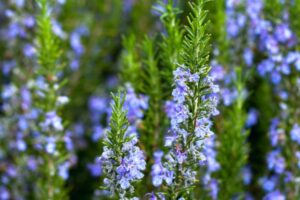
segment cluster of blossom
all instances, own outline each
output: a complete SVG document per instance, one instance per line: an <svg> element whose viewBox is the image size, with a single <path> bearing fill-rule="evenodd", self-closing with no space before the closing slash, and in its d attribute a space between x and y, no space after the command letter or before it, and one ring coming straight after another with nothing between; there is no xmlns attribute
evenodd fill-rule
<svg viewBox="0 0 300 200"><path fill-rule="evenodd" d="M286 195L292 193L285 187L281 188L282 181L291 188L295 187L297 178L295 172L290 170L295 167L289 165L298 165L297 161L293 161L288 155L292 152L292 156L297 158L298 146L297 138L299 133L297 118L289 118L288 116L296 116L299 109L291 110L289 96L294 95L292 99L299 98L296 92L290 92L299 90L284 84L284 80L294 76L300 71L300 53L295 49L298 43L297 38L291 29L289 23L289 14L284 9L280 19L272 21L266 19L263 12L264 6L264 2L260 0L253 1L228 1L227 5L231 13L228 19L227 31L230 37L236 39L243 30L247 30L247 47L244 52L244 62L249 66L253 66L254 57L254 53L263 55L263 59L259 61L257 68L258 74L265 77L269 77L272 83L274 84L273 89L279 97L281 113L279 117L274 119L271 124L269 132L270 142L272 146L272 151L268 153L267 158L268 169L271 171L272 175L261 179L261 183L267 194L264 199L285 199ZM246 13L244 14L237 11L242 7L246 8ZM253 48L256 43L259 43L258 48ZM280 2L285 5L285 0ZM291 149L291 145L296 147Z"/></svg>
<svg viewBox="0 0 300 200"><path fill-rule="evenodd" d="M178 169L183 177L183 187L188 187L195 184L198 179L197 175L199 170L199 165L203 165L205 162L209 162L212 171L215 154L210 151L209 146L206 146L214 133L210 129L211 127L210 116L218 114L218 110L216 109L217 101L216 97L212 95L197 97L191 87L195 86L206 86L208 94L214 93L218 91L218 87L212 83L212 79L208 76L203 80L199 81L200 77L198 73L193 74L188 69L183 66L179 66L173 73L174 77L175 87L172 93L173 99L174 100L166 102L166 111L171 123L171 127L165 139L165 146L169 148L169 150L162 161L163 156L162 152L155 152L155 162L152 168L152 182L154 186L160 186L165 181L169 185L177 185L179 173ZM189 98L200 98L197 100L202 101L203 110L197 115L196 122L193 126L194 132L189 132L188 125L192 116L192 111L188 104ZM202 151L204 147L206 150Z"/></svg>
<svg viewBox="0 0 300 200"><path fill-rule="evenodd" d="M152 184L156 187L158 187L162 185L163 183L163 181L165 181L167 185L171 185L174 178L174 172L167 169L163 166L162 159L164 155L165 154L161 151L156 151L154 154L154 163L152 166L151 172L152 180Z"/></svg>
<svg viewBox="0 0 300 200"><path fill-rule="evenodd" d="M300 53L296 50L297 38L290 28L289 23L289 18L288 13L284 11L282 14L282 19L275 23L269 20L265 19L263 11L264 3L262 0L234 1L229 0L227 3L227 32L229 37L235 39L241 35L246 28L247 32L247 44L243 55L244 61L248 67L253 65L254 54L258 50L265 58L261 60L257 67L258 73L262 76L269 75L273 84L278 84L282 81L282 76L287 76L291 74L294 69L300 71ZM246 9L246 13L237 12L241 7ZM257 48L253 45L259 43Z"/></svg>
<svg viewBox="0 0 300 200"><path fill-rule="evenodd" d="M31 183L30 176L38 170L38 167L42 167L45 162L38 152L48 153L50 155L57 155L57 147L58 137L52 136L44 136L40 131L36 129L35 123L41 116L41 111L32 105L32 95L28 88L31 88L29 83L29 86L24 86L19 89L5 88L2 98L5 104L5 116L0 119L3 125L1 132L3 139L7 140L7 146L1 146L2 151L7 149L7 155L2 155L2 160L7 163L1 163L7 167L1 174L1 180L3 181L2 190L4 190L6 184L11 190L4 193L10 196L8 198L20 198L26 194L26 187L21 192L16 185L16 181L12 179L22 180ZM52 130L61 131L63 130L62 121L55 111L45 113L45 118L39 125L42 131L47 131ZM76 161L76 157L71 157L71 159L57 166L57 170L60 177L64 179L68 178L67 169ZM66 145L66 149L71 151L73 147L72 142L70 138L70 134L65 134L60 140ZM66 102L66 97L58 97L58 101L59 105ZM24 187L24 183L20 183L20 187ZM13 159L8 159L11 155Z"/></svg>
<svg viewBox="0 0 300 200"><path fill-rule="evenodd" d="M271 175L268 177L263 177L261 181L262 188L267 192L266 199L271 199L277 195L281 198L284 199L289 196L298 195L298 194L293 193L294 189L299 186L297 180L298 179L297 172L299 168L299 146L300 142L299 140L300 130L299 126L296 122L289 127L288 119L284 116L285 113L279 117L281 118L273 118L270 128L269 133L270 142L272 146L272 150L267 154L267 166L270 171ZM287 187L282 187L282 182L286 186Z"/></svg>
<svg viewBox="0 0 300 200"><path fill-rule="evenodd" d="M212 137L208 138L203 146L203 150L204 154L206 157L206 168L205 173L202 180L212 199L218 199L218 189L219 191L218 185L218 181L217 179L213 177L213 173L218 171L219 169L220 171L220 165L217 160L216 142L216 138L214 134ZM210 124L212 123L210 122L209 122Z"/></svg>
<svg viewBox="0 0 300 200"><path fill-rule="evenodd" d="M121 199L126 199L127 192L132 193L134 192L134 188L132 185L132 183L143 178L143 174L142 171L146 169L146 164L144 154L140 149L140 148L136 146L137 142L137 138L133 138L128 142L124 143L122 147L122 154L117 153L114 149L109 149L111 148L104 147L103 152L100 158L102 167L103 173L109 174L109 177L104 179L104 184L109 190L111 195L115 195L117 193ZM123 140L127 139L132 136L128 136ZM128 132L127 134L133 134Z"/></svg>
<svg viewBox="0 0 300 200"><path fill-rule="evenodd" d="M21 52L20 57L31 58L35 53L34 47L27 42L31 37L31 32L35 23L34 18L26 12L20 13L16 11L24 5L13 1L14 2L2 2L0 7L1 17L6 23L2 23L0 28L1 42L5 42L5 54L4 59L0 62L3 80L2 91L0 100L1 104L0 111L2 112L0 117L1 125L1 148L0 165L4 167L0 171L1 186L0 199L20 198L26 193L26 186L22 186L19 180L28 178L28 173L20 173L21 170L28 169L31 171L34 169L36 160L35 156L26 154L29 145L27 141L30 136L30 122L36 119L37 115L36 111L31 109L31 96L28 84L12 82L12 77L16 76L23 81L25 77L22 74L21 70L17 68L17 51ZM23 159L29 161L22 166L16 163Z"/></svg>

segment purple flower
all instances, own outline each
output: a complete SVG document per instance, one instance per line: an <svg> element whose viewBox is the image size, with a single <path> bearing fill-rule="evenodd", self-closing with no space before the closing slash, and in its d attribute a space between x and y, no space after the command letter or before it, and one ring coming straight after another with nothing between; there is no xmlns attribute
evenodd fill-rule
<svg viewBox="0 0 300 200"><path fill-rule="evenodd" d="M277 184L278 180L278 178L274 176L273 176L269 178L264 177L260 180L260 184L261 183L263 188L266 192L270 192L274 190Z"/></svg>
<svg viewBox="0 0 300 200"><path fill-rule="evenodd" d="M203 146L203 153L205 157L205 163L207 167L207 173L210 174L210 173L218 171L220 168L221 167L217 160L217 153L215 149L215 137L211 135L209 137L208 135ZM201 159L201 162L203 162L203 159Z"/></svg>
<svg viewBox="0 0 300 200"><path fill-rule="evenodd" d="M249 114L248 112L248 117L246 122L246 126L249 127L253 126L257 123L258 117L258 111L255 109L250 109Z"/></svg>
<svg viewBox="0 0 300 200"><path fill-rule="evenodd" d="M15 3L17 7L22 8L24 6L25 2L25 0L14 0L14 4Z"/></svg>
<svg viewBox="0 0 300 200"><path fill-rule="evenodd" d="M289 75L291 72L290 66L288 64L284 63L283 63L277 68L285 75Z"/></svg>
<svg viewBox="0 0 300 200"><path fill-rule="evenodd" d="M251 49L250 48L246 48L244 51L243 56L245 62L247 66L251 66L253 63L253 53Z"/></svg>
<svg viewBox="0 0 300 200"><path fill-rule="evenodd" d="M30 108L31 104L31 94L29 90L27 89L29 88L23 87L22 86L20 93L21 91L21 97L22 103L21 101L22 109L27 110Z"/></svg>
<svg viewBox="0 0 300 200"><path fill-rule="evenodd" d="M30 16L25 17L23 20L24 27L25 26L28 28L33 28L35 24L35 18L34 17L30 15Z"/></svg>
<svg viewBox="0 0 300 200"><path fill-rule="evenodd" d="M280 122L278 118L276 118L272 120L269 132L269 136L271 141L271 145L274 146L276 146L278 143L282 135L283 135L285 134L281 131L283 130L278 129L278 126Z"/></svg>
<svg viewBox="0 0 300 200"><path fill-rule="evenodd" d="M292 31L290 29L287 24L281 24L277 26L275 30L275 36L277 39L279 41L283 43L286 42L291 39L292 35Z"/></svg>
<svg viewBox="0 0 300 200"><path fill-rule="evenodd" d="M3 186L0 186L0 199L3 200L9 200L10 198L10 194L8 190L6 190L8 189Z"/></svg>
<svg viewBox="0 0 300 200"><path fill-rule="evenodd" d="M298 161L298 167L300 170L300 151L297 151L295 154Z"/></svg>
<svg viewBox="0 0 300 200"><path fill-rule="evenodd" d="M53 111L46 113L46 114L44 122L41 123L41 126L44 131L47 131L51 128L49 127L55 128L53 129L57 131L61 131L63 130L62 119L58 116L57 115L55 111Z"/></svg>
<svg viewBox="0 0 300 200"><path fill-rule="evenodd" d="M279 53L279 46L275 38L274 37L269 35L270 36L268 36L262 39L264 40L266 49L268 50L270 54L275 54Z"/></svg>
<svg viewBox="0 0 300 200"><path fill-rule="evenodd" d="M24 38L25 38L26 34L25 30L23 28L19 23L15 22L14 23L10 23L8 27L7 37L12 40L17 38L18 36Z"/></svg>
<svg viewBox="0 0 300 200"><path fill-rule="evenodd" d="M276 191L268 193L263 199L264 200L284 200L286 199L284 195L281 193L279 192L281 191L276 190Z"/></svg>
<svg viewBox="0 0 300 200"><path fill-rule="evenodd" d="M272 83L276 85L280 83L282 78L279 72L275 71L274 70L271 74L271 79Z"/></svg>
<svg viewBox="0 0 300 200"><path fill-rule="evenodd" d="M62 179L66 180L68 179L69 175L68 171L70 167L70 163L68 162L66 162L58 166L58 174Z"/></svg>
<svg viewBox="0 0 300 200"><path fill-rule="evenodd" d="M36 50L34 46L30 44L25 44L23 49L23 53L26 57L31 58L34 56L35 56L36 52Z"/></svg>
<svg viewBox="0 0 300 200"><path fill-rule="evenodd" d="M27 161L27 165L29 170L34 171L37 169L38 162L37 161L34 157L29 157Z"/></svg>
<svg viewBox="0 0 300 200"><path fill-rule="evenodd" d="M252 173L250 167L244 167L242 171L243 177L243 181L245 185L249 185L251 183L252 177Z"/></svg>
<svg viewBox="0 0 300 200"><path fill-rule="evenodd" d="M89 103L89 108L91 112L95 112L101 114L105 112L107 107L107 102L105 98L96 96L92 96L91 98L90 96Z"/></svg>
<svg viewBox="0 0 300 200"><path fill-rule="evenodd" d="M92 139L94 142L98 142L102 135L104 130L103 131L103 127L100 125L95 126L93 128Z"/></svg>
<svg viewBox="0 0 300 200"><path fill-rule="evenodd" d="M14 67L16 66L16 62L14 61L5 61L7 62L3 62L2 69L2 71L5 76L9 75L9 74Z"/></svg>
<svg viewBox="0 0 300 200"><path fill-rule="evenodd" d="M271 170L273 170L278 174L282 174L284 171L286 166L284 157L281 156L279 151L275 150L275 151L270 152L267 157L268 164L268 168Z"/></svg>
<svg viewBox="0 0 300 200"><path fill-rule="evenodd" d="M138 120L143 118L144 114L144 109L145 111L148 107L148 97L147 97L143 95L137 95L134 90L130 84L127 84L126 87L126 91L127 91L124 105L124 109L127 110L128 113L127 114L129 122L133 124L137 122Z"/></svg>
<svg viewBox="0 0 300 200"><path fill-rule="evenodd" d="M223 89L221 92L221 97L222 95L221 99L222 99L225 106L229 106L230 105L234 102L237 97L237 91L235 90L231 90L227 88Z"/></svg>
<svg viewBox="0 0 300 200"><path fill-rule="evenodd" d="M53 137L47 137L46 140L46 146L45 148L47 153L52 154L54 154L56 150L56 145L57 139Z"/></svg>
<svg viewBox="0 0 300 200"><path fill-rule="evenodd" d="M78 58L74 58L76 59L72 59L70 64L70 68L74 71L78 70L80 65L80 60L79 62Z"/></svg>
<svg viewBox="0 0 300 200"><path fill-rule="evenodd" d="M229 18L227 21L227 31L228 35L230 38L234 38L237 37L240 31L240 28L237 23L236 19Z"/></svg>
<svg viewBox="0 0 300 200"><path fill-rule="evenodd" d="M70 43L73 50L77 56L81 56L84 52L85 51L84 47L81 42L81 36L82 35L78 34L76 31L72 33L70 37Z"/></svg>
<svg viewBox="0 0 300 200"><path fill-rule="evenodd" d="M67 35L63 30L61 24L55 20L52 20L52 30L56 36L57 36L62 39L66 39Z"/></svg>
<svg viewBox="0 0 300 200"><path fill-rule="evenodd" d="M26 150L27 146L24 140L18 139L16 142L17 149L20 151L22 151L22 152Z"/></svg>
<svg viewBox="0 0 300 200"><path fill-rule="evenodd" d="M216 64L212 64L212 67L213 65L211 72L210 70L210 74L213 80L218 81L224 80L223 79L225 75L225 71L224 68L220 65Z"/></svg>
<svg viewBox="0 0 300 200"><path fill-rule="evenodd" d="M105 146L102 154L100 158L102 168L104 173L109 176L104 180L105 184L110 190L113 195L116 191L121 194L125 193L128 188L131 191L133 191L132 183L143 178L143 172L146 168L146 164L144 154L140 149L140 148L136 146L137 138L133 136L136 135L129 133L125 136L123 145L121 150L122 154L106 146ZM109 142L109 138L104 138Z"/></svg>
<svg viewBox="0 0 300 200"><path fill-rule="evenodd" d="M291 131L290 132L291 137L292 141L294 141L298 143L299 145L300 143L300 126L298 124L294 124Z"/></svg>
<svg viewBox="0 0 300 200"><path fill-rule="evenodd" d="M218 191L219 193L218 183L216 179L212 179L210 182L208 187L209 187L210 192L210 196L211 196L213 200L217 200L218 198Z"/></svg>
<svg viewBox="0 0 300 200"><path fill-rule="evenodd" d="M88 169L93 177L98 177L102 174L102 170L101 163L99 159L95 159L95 162L93 163L89 163L87 166Z"/></svg>
<svg viewBox="0 0 300 200"><path fill-rule="evenodd" d="M273 70L275 67L275 65L273 61L267 59L267 60L262 61L258 66L258 71L261 76L265 76L266 74L267 73L273 71Z"/></svg>

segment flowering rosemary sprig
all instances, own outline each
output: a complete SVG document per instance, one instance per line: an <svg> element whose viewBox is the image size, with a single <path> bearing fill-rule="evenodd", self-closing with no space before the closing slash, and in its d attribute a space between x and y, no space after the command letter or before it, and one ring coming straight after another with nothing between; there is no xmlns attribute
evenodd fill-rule
<svg viewBox="0 0 300 200"><path fill-rule="evenodd" d="M146 164L144 154L137 145L136 145L138 141L136 133L127 128L130 126L127 117L127 112L123 110L124 103L126 97L119 92L118 95L112 95L113 101L112 106L112 113L110 121L110 128L107 132L103 141L103 152L100 158L102 165L103 172L105 177L104 182L104 188L108 189L111 195L112 196L122 200L131 199L136 199L134 196L135 189L133 183L138 181L143 178L144 174L141 172L145 170Z"/></svg>
<svg viewBox="0 0 300 200"><path fill-rule="evenodd" d="M210 117L219 113L216 108L217 102L217 98L212 94L218 91L218 87L213 84L212 79L209 75L210 68L208 64L210 50L209 43L209 36L206 32L207 28L206 17L206 12L203 7L206 1L200 0L195 3L190 3L191 13L188 18L188 25L186 28L186 34L183 39L182 62L180 66L173 72L175 87L172 93L173 99L166 104L167 114L171 121L171 127L165 142L165 146L169 147L169 152L166 154L161 173L165 175L164 179L169 186L170 190L169 194L171 199L184 198L195 198L194 188L199 184L199 168L201 164L205 163L206 158L202 151L203 145L206 141L213 133L210 129L211 126Z"/></svg>
<svg viewBox="0 0 300 200"><path fill-rule="evenodd" d="M58 43L57 38L53 32L52 27L49 4L47 0L36 0L40 8L40 13L37 18L37 23L38 27L37 32L37 54L39 67L36 74L35 87L35 92L36 94L34 102L39 111L39 118L37 121L36 136L35 141L37 148L36 148L38 155L41 159L42 165L39 166L38 173L40 173L40 177L37 182L36 197L38 199L58 200L67 198L67 191L64 187L65 181L68 177L68 170L71 164L67 159L68 155L66 152L66 141L67 137L64 134L64 128L62 119L59 115L59 112L62 106L70 100L65 96L60 96L60 89L64 82L58 76L63 67L59 61L61 54Z"/></svg>

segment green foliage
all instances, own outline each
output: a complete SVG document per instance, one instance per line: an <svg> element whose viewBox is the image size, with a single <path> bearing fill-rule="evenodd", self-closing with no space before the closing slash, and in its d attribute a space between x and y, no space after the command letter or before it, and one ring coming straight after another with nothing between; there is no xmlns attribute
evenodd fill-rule
<svg viewBox="0 0 300 200"><path fill-rule="evenodd" d="M192 73L198 72L200 71L202 75L207 75L210 69L208 65L209 61L210 47L209 41L211 36L207 32L208 24L206 21L207 12L204 8L204 4L208 1L206 0L197 0L197 4L190 2L191 12L188 17L188 26L185 27L186 33L183 40L182 59L185 66L190 69Z"/></svg>
<svg viewBox="0 0 300 200"><path fill-rule="evenodd" d="M195 132L195 121L199 116L200 110L205 108L205 102L200 99L205 95L206 95L205 91L208 87L206 85L202 85L203 78L207 76L210 70L209 62L210 48L209 42L210 40L210 36L207 32L208 28L208 24L206 21L207 11L203 9L206 2L206 0L198 0L197 3L189 3L191 11L188 17L188 26L185 27L186 31L182 44L183 48L181 53L183 66L189 69L193 73L199 73L199 83L192 87L195 94L190 101L189 109L190 109L192 115L192 119L190 123L188 128L191 133Z"/></svg>
<svg viewBox="0 0 300 200"><path fill-rule="evenodd" d="M276 0L268 1L270 0L265 0L264 3L264 8L265 12L263 13L266 13L266 19L270 20L275 19L281 18L282 13L283 9L283 7L281 1L282 0Z"/></svg>
<svg viewBox="0 0 300 200"><path fill-rule="evenodd" d="M155 47L155 41L149 37L145 37L141 47L143 54L144 52L143 61L143 80L144 78L143 90L149 98L148 103L148 108L145 114L145 118L143 122L141 137L141 143L145 145L145 149L150 160L154 152L163 146L163 141L166 130L166 124L167 124L163 106L164 106L162 85L161 74L158 65L157 57ZM149 172L151 168L151 162L148 162L148 169L146 173L146 180L150 182L151 178ZM142 187L145 189L150 189L148 188Z"/></svg>
<svg viewBox="0 0 300 200"><path fill-rule="evenodd" d="M129 140L131 139L129 138L125 139L125 134L128 128L129 124L128 120L127 119L127 112L123 111L123 107L126 95L121 96L121 92L119 90L118 95L116 95L112 94L113 102L111 105L112 110L112 114L109 125L110 129L110 130L107 131L107 140L103 140L103 144L108 147L115 151L115 155L122 155L122 148L123 144Z"/></svg>
<svg viewBox="0 0 300 200"><path fill-rule="evenodd" d="M58 79L57 74L62 70L63 66L59 63L59 59L61 55L61 52L58 43L58 39L54 34L52 30L52 26L50 13L50 9L47 0L36 0L40 8L40 13L37 17L37 22L38 26L37 33L37 49L38 61L39 67L36 73L36 76L42 76L47 84L49 88L44 90L45 98L37 97L36 102L38 107L40 107L43 111L47 112L53 110L57 101L58 91L66 82Z"/></svg>
<svg viewBox="0 0 300 200"><path fill-rule="evenodd" d="M178 8L173 6L175 1L171 0L166 4L160 0L159 5L163 7L163 12L159 10L162 14L160 18L167 33L162 35L162 41L160 46L161 48L161 53L158 55L161 61L162 69L162 74L165 81L164 87L167 93L171 91L171 86L170 84L173 80L173 72L177 67L180 62L180 54L183 36L183 29L181 28L180 21L177 17L183 12Z"/></svg>
<svg viewBox="0 0 300 200"><path fill-rule="evenodd" d="M219 53L217 57L218 62L223 63L227 62L228 61L229 47L229 41L227 40L226 21L227 16L226 15L226 1L224 0L216 0L214 1L210 1L207 5L209 11L208 15L208 19L210 19L211 23L209 23L210 27L210 31L212 34L213 41L211 41L215 47L217 47L219 51Z"/></svg>
<svg viewBox="0 0 300 200"><path fill-rule="evenodd" d="M291 24L292 30L296 33L298 38L300 37L300 22L299 18L300 8L300 0L295 0L293 1L288 1L289 6L288 9L290 15L289 17Z"/></svg>
<svg viewBox="0 0 300 200"><path fill-rule="evenodd" d="M50 80L53 79L56 74L60 69L58 62L57 64L57 59L58 59L61 53L59 48L57 39L53 32L52 31L52 27L50 15L50 11L48 5L48 1L46 0L37 0L38 3L40 7L40 14L37 18L38 30L38 46L37 48L39 49L38 54L38 61L41 67L39 70L38 74L47 76Z"/></svg>
<svg viewBox="0 0 300 200"><path fill-rule="evenodd" d="M140 90L141 72L141 63L139 59L140 55L138 53L136 43L137 42L135 36L132 34L127 37L123 37L123 42L124 50L122 54L122 64L121 77L123 81L123 82L127 82L131 83L135 90Z"/></svg>
<svg viewBox="0 0 300 200"><path fill-rule="evenodd" d="M236 76L235 85L237 89L238 95L236 100L229 111L229 109L225 110L228 111L223 115L225 119L223 122L223 126L222 128L223 132L218 135L218 140L220 143L217 149L218 153L217 160L219 161L221 168L217 173L217 178L220 180L219 185L220 189L219 194L219 199L223 199L225 200L230 199L234 197L238 197L242 198L243 192L243 182L241 173L247 162L249 149L247 142L248 132L244 129L247 116L244 108L245 96L244 91L245 83L245 79L242 75L242 69L238 68L236 71Z"/></svg>
<svg viewBox="0 0 300 200"><path fill-rule="evenodd" d="M143 90L145 91L149 98L149 107L146 113L144 127L145 125L145 135L143 133L141 140L150 145L148 153L152 156L153 151L163 144L163 140L162 142L163 136L163 130L162 126L164 121L163 104L163 92L161 86L161 77L156 58L156 54L154 45L155 45L154 41L146 36L142 44L142 49L145 55L143 60L144 68L144 79L145 81ZM143 138L143 135L146 136Z"/></svg>

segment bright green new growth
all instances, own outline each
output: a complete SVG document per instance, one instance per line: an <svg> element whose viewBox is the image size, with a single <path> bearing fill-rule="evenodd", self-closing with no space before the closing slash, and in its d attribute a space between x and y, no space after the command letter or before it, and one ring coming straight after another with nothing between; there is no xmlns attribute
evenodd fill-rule
<svg viewBox="0 0 300 200"><path fill-rule="evenodd" d="M125 139L125 134L128 128L129 124L128 120L127 119L127 112L123 110L123 107L125 99L126 94L123 95L125 96L121 96L121 92L119 90L118 95L111 94L112 96L113 102L111 105L112 110L112 114L109 125L110 129L107 133L107 139L103 141L104 146L106 146L111 149L115 150L115 155L122 155L122 147L124 143L130 141L131 138L129 137Z"/></svg>
<svg viewBox="0 0 300 200"><path fill-rule="evenodd" d="M189 4L191 9L191 13L188 17L188 26L185 27L186 31L183 42L182 59L185 66L190 69L192 73L199 72L201 75L206 76L211 68L208 66L209 60L209 56L211 47L209 43L210 39L210 35L207 33L208 25L206 22L207 11L204 9L204 5L208 0L197 0L197 4L190 2Z"/></svg>
<svg viewBox="0 0 300 200"><path fill-rule="evenodd" d="M59 47L57 38L54 34L52 30L52 26L50 14L50 10L47 0L36 0L40 8L40 13L37 17L37 23L38 27L37 32L37 46L38 52L37 50L38 61L39 67L36 74L38 76L42 76L45 78L45 82L49 84L49 90L44 91L46 98L45 98L39 102L38 101L38 105L43 111L47 112L53 110L57 101L57 90L62 87L63 84L65 84L65 80L60 82L57 77L57 73L62 70L63 66L57 61L61 55L60 47Z"/></svg>
<svg viewBox="0 0 300 200"><path fill-rule="evenodd" d="M234 197L238 197L242 198L244 187L242 175L242 170L245 166L247 162L249 148L247 143L247 139L249 132L245 130L245 123L247 119L247 114L244 109L245 95L243 90L244 86L244 77L242 77L242 69L239 67L236 71L236 76L235 85L237 89L238 94L237 98L232 106L230 110L228 108L223 117L227 117L224 121L223 128L224 131L218 135L218 141L220 141L220 145L217 149L218 153L217 159L220 164L221 168L217 173L217 177L219 181L219 199L224 200L230 199ZM230 163L228 159L232 160Z"/></svg>
<svg viewBox="0 0 300 200"><path fill-rule="evenodd" d="M145 148L147 148L147 153L148 151L151 156L158 147L162 145L162 134L163 132L162 127L164 119L163 106L163 99L161 84L161 77L157 62L156 53L154 45L155 45L154 41L148 37L144 38L141 48L144 54L143 62L144 72L143 74L145 82L143 87L143 91L147 92L149 99L149 108L145 115L145 133L141 136L141 140L149 145Z"/></svg>
<svg viewBox="0 0 300 200"><path fill-rule="evenodd" d="M226 8L225 10L226 4L226 0L218 0L216 1L212 1L210 4L210 9L214 9L216 11L208 13L210 14L209 18L210 18L212 22L210 25L212 26L210 26L214 35L211 37L216 38L213 42L215 47L216 48L217 48L219 52L217 56L217 60L221 63L226 63L227 60L228 62L229 43L227 39L226 22L226 17L227 19L226 12Z"/></svg>
<svg viewBox="0 0 300 200"><path fill-rule="evenodd" d="M180 53L182 46L183 33L184 33L183 29L180 26L180 21L178 17L182 11L178 8L174 6L174 0L169 0L167 4L163 3L161 0L157 3L164 8L164 11L162 12L158 9L159 12L161 12L161 20L166 30L166 35L162 35L162 42L160 46L161 47L160 60L161 60L163 69L162 74L164 79L166 79L165 83L171 83L173 80L173 72L177 67L180 60ZM168 92L172 91L170 85L166 84L165 86Z"/></svg>
<svg viewBox="0 0 300 200"><path fill-rule="evenodd" d="M136 42L137 42L135 36L132 34L127 37L124 37L123 40L124 51L122 53L122 64L121 77L123 82L129 82L133 86L135 90L140 90L141 70L141 64L139 56L137 49Z"/></svg>
<svg viewBox="0 0 300 200"><path fill-rule="evenodd" d="M38 29L38 47L39 51L37 51L38 53L38 63L39 63L41 67L39 73L40 75L55 76L59 69L58 65L57 60L61 54L59 49L58 42L56 37L52 31L52 26L49 7L48 8L47 0L37 0L38 3L40 8L40 14L37 19Z"/></svg>

